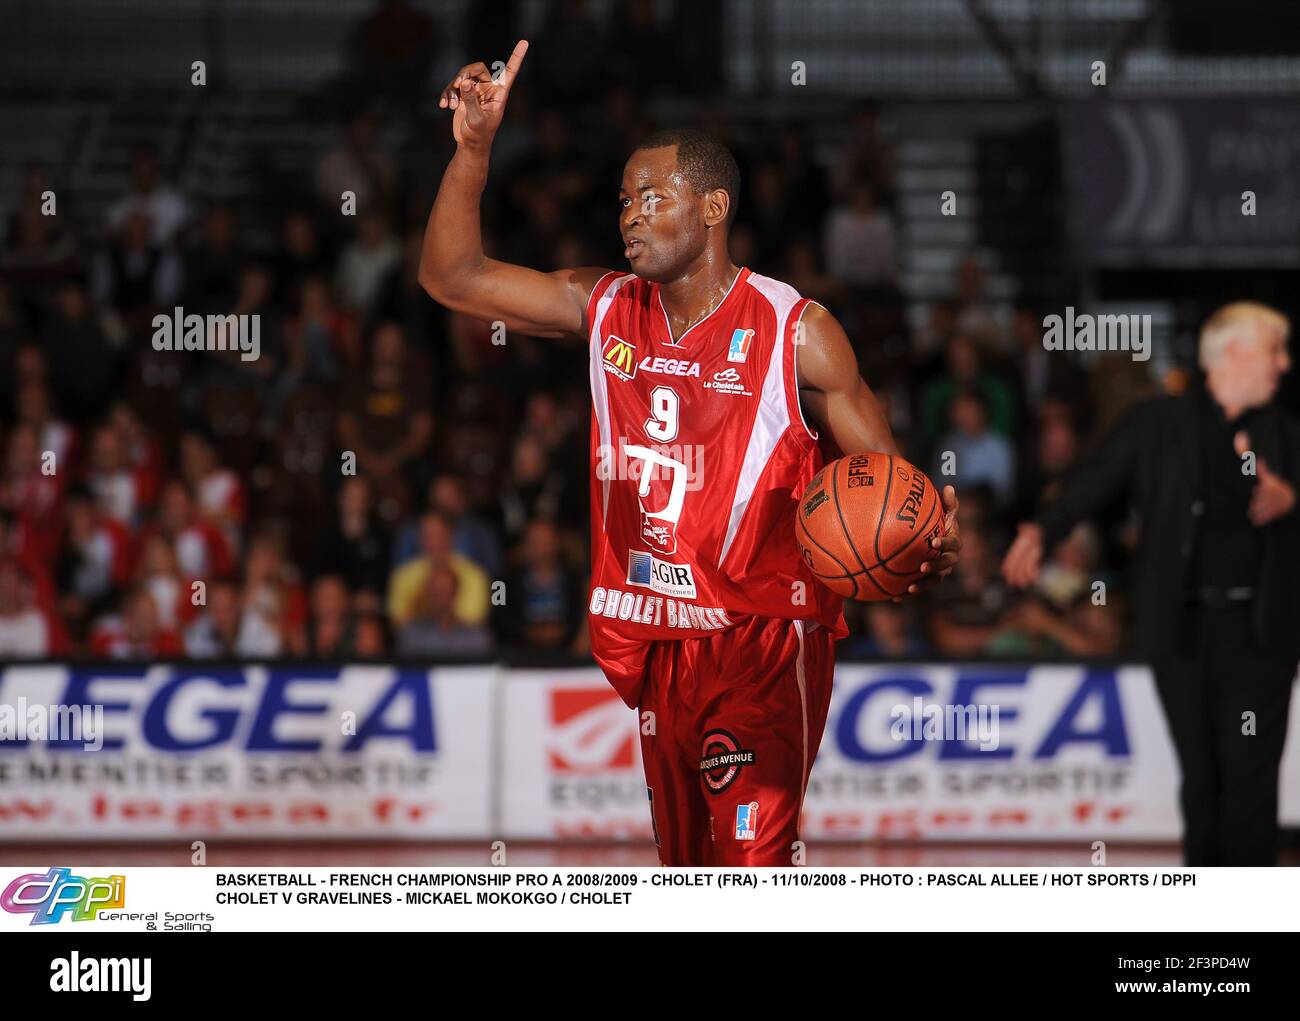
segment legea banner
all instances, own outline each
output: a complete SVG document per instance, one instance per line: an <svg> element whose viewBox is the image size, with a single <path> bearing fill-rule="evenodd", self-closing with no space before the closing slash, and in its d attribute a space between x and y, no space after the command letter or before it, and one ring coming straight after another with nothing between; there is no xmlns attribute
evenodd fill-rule
<svg viewBox="0 0 1300 1021"><path fill-rule="evenodd" d="M0 840L83 839L435 839L650 840L652 835L637 721L596 669L540 670L358 666L42 666L0 669ZM803 833L813 840L1175 840L1179 833L1176 766L1149 670L1141 666L840 663L823 741L805 800ZM1300 827L1300 698L1293 700L1280 814L1285 824ZM97 710L70 739L64 708L84 706Z"/></svg>
<svg viewBox="0 0 1300 1021"><path fill-rule="evenodd" d="M805 801L802 833L812 840L1176 840L1179 835L1176 763L1149 669L1139 666L892 664L841 664L838 668L829 717ZM506 673L505 677L501 820L504 836L540 839L649 837L649 819L639 757L638 720L595 671ZM1282 820L1300 826L1300 699L1295 699L1284 776Z"/></svg>
<svg viewBox="0 0 1300 1021"><path fill-rule="evenodd" d="M76 666L10 667L0 673L0 703L26 734L0 734L0 840L63 837L112 840L202 838L349 839L487 837L491 799L491 710L496 668L400 668L369 666ZM80 733L39 731L43 712L53 724L59 707L93 706L102 723L84 719Z"/></svg>
<svg viewBox="0 0 1300 1021"><path fill-rule="evenodd" d="M807 836L928 840L1108 839L1175 839L1179 832L1176 798L1176 766L1149 671L1140 667L902 665L846 666L839 667L829 721L805 803Z"/></svg>

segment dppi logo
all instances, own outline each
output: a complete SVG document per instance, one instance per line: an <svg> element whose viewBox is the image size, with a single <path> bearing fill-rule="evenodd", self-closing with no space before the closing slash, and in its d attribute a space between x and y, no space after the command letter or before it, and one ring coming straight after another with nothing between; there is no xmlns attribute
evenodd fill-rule
<svg viewBox="0 0 1300 1021"><path fill-rule="evenodd" d="M939 761L986 761L1004 759L1051 760L1067 747L1092 747L1105 758L1128 757L1132 753L1115 669L1101 668L1086 671L1075 687L1068 684L1061 691L1071 693L1035 729L1030 747L1002 738L997 748L983 749L973 740L955 739L928 741L917 738L900 740L890 735L888 708L917 697L958 707L997 703L1002 727L1022 717L1016 701L1024 702L1030 674L1025 670L957 675L946 698L933 676L887 676L854 687L839 708L834 730L837 752L853 762L884 764L921 754L927 745L935 746Z"/></svg>
<svg viewBox="0 0 1300 1021"><path fill-rule="evenodd" d="M91 878L72 876L68 868L52 868L45 874L33 873L21 875L11 881L0 896L0 906L7 912L17 914L32 913L31 925L58 923L66 912L72 911L73 921L95 920L100 910L123 908L125 903L125 875Z"/></svg>

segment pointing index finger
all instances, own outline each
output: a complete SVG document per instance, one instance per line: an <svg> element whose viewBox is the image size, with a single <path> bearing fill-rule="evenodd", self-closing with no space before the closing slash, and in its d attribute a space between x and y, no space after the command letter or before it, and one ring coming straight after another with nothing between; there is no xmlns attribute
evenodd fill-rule
<svg viewBox="0 0 1300 1021"><path fill-rule="evenodd" d="M527 40L519 40L512 52L500 79L499 84L508 90L512 85L530 45Z"/></svg>

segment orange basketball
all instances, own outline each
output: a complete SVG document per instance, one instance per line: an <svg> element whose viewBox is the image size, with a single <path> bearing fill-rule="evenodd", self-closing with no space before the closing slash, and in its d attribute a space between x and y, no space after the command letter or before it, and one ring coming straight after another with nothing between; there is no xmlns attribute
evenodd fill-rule
<svg viewBox="0 0 1300 1021"><path fill-rule="evenodd" d="M795 534L805 563L821 582L838 594L865 601L882 600L905 594L909 585L922 579L921 564L939 554L929 543L944 532L944 516L938 492L926 475L901 457L877 452L849 455L825 466L811 481L800 500Z"/></svg>

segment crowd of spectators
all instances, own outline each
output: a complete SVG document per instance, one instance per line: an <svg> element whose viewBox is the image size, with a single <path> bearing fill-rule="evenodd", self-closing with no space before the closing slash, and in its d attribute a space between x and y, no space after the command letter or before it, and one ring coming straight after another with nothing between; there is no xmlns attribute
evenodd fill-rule
<svg viewBox="0 0 1300 1021"><path fill-rule="evenodd" d="M101 217L77 218L77 197L49 166L33 165L6 218L0 267L0 657L442 657L515 649L584 652L588 500L586 350L581 341L493 338L491 327L439 308L415 280L425 217L450 145L447 120L402 108L401 97L422 80L421 22L403 31L361 30L351 91L361 98L290 203L280 193L213 202L181 190L155 147L134 152L128 187ZM1000 583L999 560L1013 530L1077 459L1120 388L1041 347L1041 309L987 301L979 256L960 258L949 299L918 306L901 287L893 154L871 107L813 138L804 119L739 134L706 106L699 119L736 147L745 177L732 246L735 262L789 282L839 316L909 458L961 491L966 549L955 575L923 602L849 605L848 653L886 656L1107 654L1121 641L1122 603L1108 567L1124 563L1124 519L1078 531L1052 555L1037 591L1015 597ZM491 254L546 270L573 265L622 265L615 198L622 161L653 124L635 98L636 74L651 74L653 42L627 28L628 80L593 95L577 65L600 52L581 22L581 4L563 9L512 99L484 202L484 240ZM155 351L151 317L179 305L189 314L260 314L260 358L246 362L226 351ZM417 124L405 149L388 142L399 120ZM43 215L44 195L58 194L58 216ZM356 195L355 216L343 212L342 192ZM401 49L401 61L385 63L384 46Z"/></svg>

